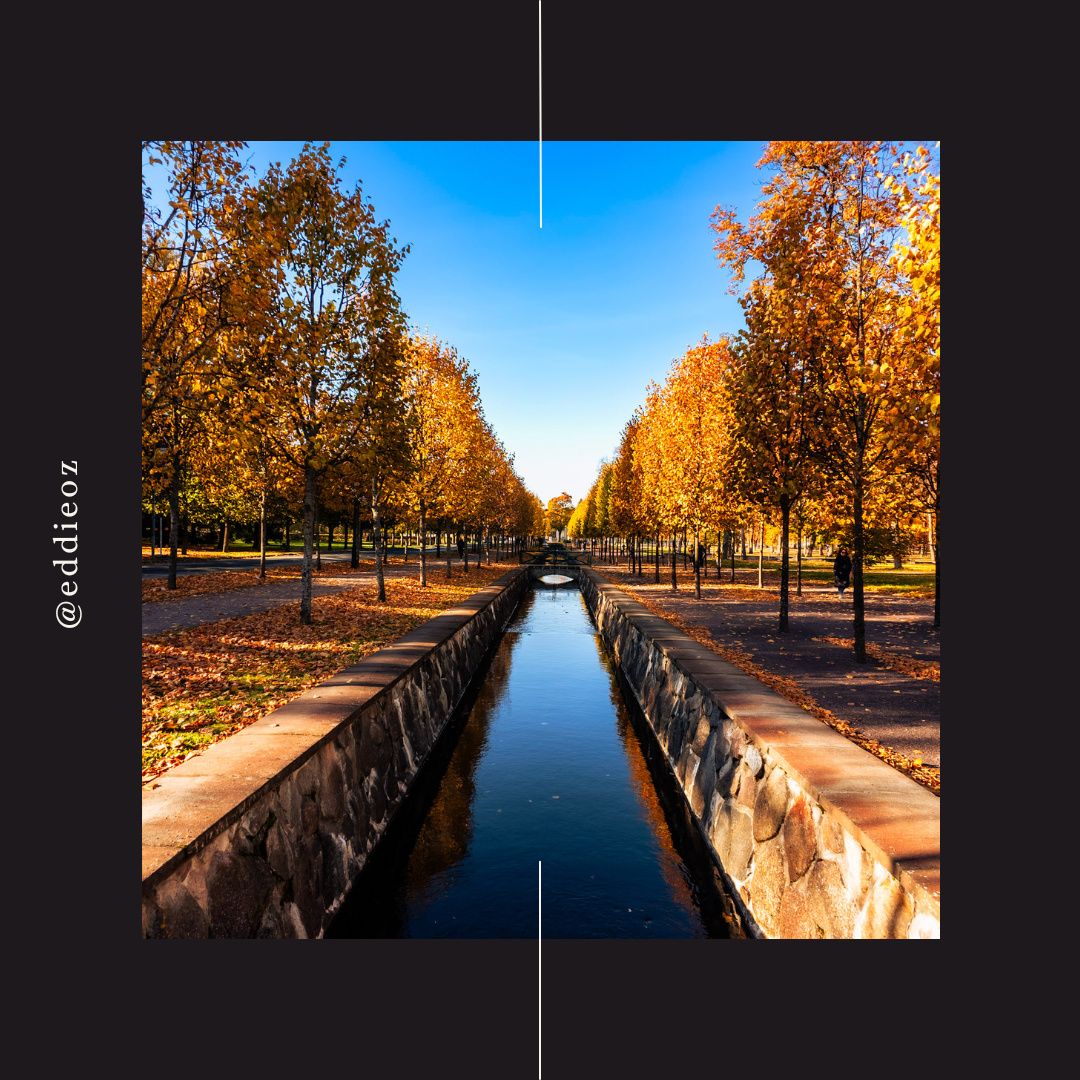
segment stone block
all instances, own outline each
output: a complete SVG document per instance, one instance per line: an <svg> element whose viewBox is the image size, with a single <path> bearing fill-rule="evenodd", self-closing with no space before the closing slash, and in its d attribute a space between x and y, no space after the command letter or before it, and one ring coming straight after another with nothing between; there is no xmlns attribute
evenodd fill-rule
<svg viewBox="0 0 1080 1080"><path fill-rule="evenodd" d="M301 836L309 838L317 834L318 829L319 815L317 802L318 788L314 786L309 790L305 790L301 798L301 825L300 832Z"/></svg>
<svg viewBox="0 0 1080 1080"><path fill-rule="evenodd" d="M816 844L814 824L810 803L803 794L799 793L787 813L783 827L784 848L788 865L789 881L794 882L808 870L816 854Z"/></svg>
<svg viewBox="0 0 1080 1080"><path fill-rule="evenodd" d="M694 729L694 733L691 742L691 747L693 751L699 758L704 756L705 745L712 731L708 719L702 716L698 720Z"/></svg>
<svg viewBox="0 0 1080 1080"><path fill-rule="evenodd" d="M737 801L752 811L755 806L757 782L753 774L744 759L739 768L739 772L735 782L737 782Z"/></svg>
<svg viewBox="0 0 1080 1080"><path fill-rule="evenodd" d="M820 860L815 862L810 872L807 889L813 915L819 926L823 927L827 938L834 939L848 939L853 936L856 916L856 905L845 884L840 867L835 861Z"/></svg>
<svg viewBox="0 0 1080 1080"><path fill-rule="evenodd" d="M821 829L822 845L825 850L838 854L844 851L845 841L844 843L845 832L840 824L830 815L826 814L823 818Z"/></svg>
<svg viewBox="0 0 1080 1080"><path fill-rule="evenodd" d="M709 825L708 834L712 845L723 866L727 869L732 814L730 802L722 799L717 793L713 813Z"/></svg>
<svg viewBox="0 0 1080 1080"><path fill-rule="evenodd" d="M762 778L764 770L764 762L759 750L751 743L747 740L745 755L745 759L753 775L758 779Z"/></svg>
<svg viewBox="0 0 1080 1080"><path fill-rule="evenodd" d="M268 831L266 842L266 857L271 870L279 877L285 880L289 880L293 877L294 869L293 849L294 843L289 828L278 820Z"/></svg>
<svg viewBox="0 0 1080 1080"><path fill-rule="evenodd" d="M789 794L787 781L781 769L774 768L763 785L758 785L754 807L754 840L760 843L770 839L778 833L786 815Z"/></svg>
<svg viewBox="0 0 1080 1080"><path fill-rule="evenodd" d="M715 757L716 735L715 729L711 736L705 742L701 756L701 762L694 779L694 785L691 795L691 804L696 815L701 818L705 809L710 803L715 787Z"/></svg>
<svg viewBox="0 0 1080 1080"><path fill-rule="evenodd" d="M209 936L209 922L205 913L188 890L174 878L168 878L157 891L156 904L160 916L156 936L171 938L204 939Z"/></svg>
<svg viewBox="0 0 1080 1080"><path fill-rule="evenodd" d="M286 930L286 922L284 913L279 903L273 901L267 905L255 937L259 939L267 939L276 940L290 936Z"/></svg>
<svg viewBox="0 0 1080 1080"><path fill-rule="evenodd" d="M913 911L913 904L910 897L901 887L897 881L878 865L875 874L875 879L869 890L860 921L860 936L864 938L883 939L907 938Z"/></svg>
<svg viewBox="0 0 1080 1080"><path fill-rule="evenodd" d="M780 915L781 905L787 885L787 875L779 842L772 842L758 849L754 856L753 874L749 886L752 915L769 936L778 936L780 925Z"/></svg>
<svg viewBox="0 0 1080 1080"><path fill-rule="evenodd" d="M303 844L297 846L294 852L294 860L295 872L290 880L291 888L291 897L286 897L295 907L299 919L304 929L303 937L316 937L322 928L322 921L324 911L317 886L319 875L309 845ZM318 860L321 866L321 850Z"/></svg>
<svg viewBox="0 0 1080 1080"><path fill-rule="evenodd" d="M161 911L149 896L143 895L142 900L142 935L144 939L155 939L163 937L165 928Z"/></svg>
<svg viewBox="0 0 1080 1080"><path fill-rule="evenodd" d="M780 907L778 937L785 939L817 939L825 936L824 930L815 921L809 901L801 889L789 888L784 894Z"/></svg>
<svg viewBox="0 0 1080 1080"><path fill-rule="evenodd" d="M729 797L732 791L735 774L735 761L729 756L716 760L714 789L725 798Z"/></svg>
<svg viewBox="0 0 1080 1080"><path fill-rule="evenodd" d="M238 854L232 851L214 851L207 875L207 891L209 902L209 916L214 938L253 938L261 923L265 906L273 885L273 874L265 861L255 856Z"/></svg>
<svg viewBox="0 0 1080 1080"><path fill-rule="evenodd" d="M744 880L748 874L750 860L754 850L752 814L738 805L728 804L730 809L727 856L723 866L730 876L740 881Z"/></svg>

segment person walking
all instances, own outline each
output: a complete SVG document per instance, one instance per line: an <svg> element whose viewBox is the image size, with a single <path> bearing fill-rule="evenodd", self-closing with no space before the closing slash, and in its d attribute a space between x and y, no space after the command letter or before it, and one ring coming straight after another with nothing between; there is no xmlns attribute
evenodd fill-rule
<svg viewBox="0 0 1080 1080"><path fill-rule="evenodd" d="M834 579L838 590L838 594L842 599L845 587L848 587L852 568L852 563L846 548L841 547L834 562Z"/></svg>

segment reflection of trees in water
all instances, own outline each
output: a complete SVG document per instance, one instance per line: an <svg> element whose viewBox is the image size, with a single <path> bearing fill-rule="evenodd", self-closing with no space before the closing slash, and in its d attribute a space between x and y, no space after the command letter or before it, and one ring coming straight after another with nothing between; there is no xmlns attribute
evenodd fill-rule
<svg viewBox="0 0 1080 1080"><path fill-rule="evenodd" d="M629 710L618 683L613 664L598 633L593 638L601 665L609 677L609 696L616 718L616 732L625 755L633 791L659 852L659 868L673 902L690 913L695 913L697 906L694 902L689 884L682 869L683 861L676 849L641 743L633 726Z"/></svg>
<svg viewBox="0 0 1080 1080"><path fill-rule="evenodd" d="M520 637L518 633L507 633L502 638L460 734L409 858L406 888L415 895L420 895L430 880L460 862L467 852L472 833L472 806L475 794L475 775L478 764L487 747L492 718L503 697L509 680L513 651ZM530 602L527 593L524 603Z"/></svg>

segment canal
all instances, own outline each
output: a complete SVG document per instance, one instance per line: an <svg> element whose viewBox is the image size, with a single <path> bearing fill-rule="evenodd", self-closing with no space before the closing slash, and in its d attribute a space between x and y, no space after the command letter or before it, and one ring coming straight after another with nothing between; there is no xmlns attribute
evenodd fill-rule
<svg viewBox="0 0 1080 1080"><path fill-rule="evenodd" d="M732 903L638 710L627 705L616 671L577 587L532 585L417 780L414 790L388 829L325 936L334 938L693 938L741 936Z"/></svg>

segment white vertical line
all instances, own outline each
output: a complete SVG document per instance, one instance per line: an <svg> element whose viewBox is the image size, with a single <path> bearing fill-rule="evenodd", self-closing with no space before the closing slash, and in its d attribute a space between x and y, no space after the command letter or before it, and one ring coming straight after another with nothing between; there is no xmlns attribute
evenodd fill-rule
<svg viewBox="0 0 1080 1080"><path fill-rule="evenodd" d="M539 190L540 212L540 226L542 230L542 19L541 4L538 0L538 86L539 108Z"/></svg>
<svg viewBox="0 0 1080 1080"><path fill-rule="evenodd" d="M538 865L538 1080L539 1080L542 1053L541 1044L541 1025L542 1009L541 976L540 968L541 956L540 942L542 937L541 920L541 911L542 905L541 894L542 860Z"/></svg>

